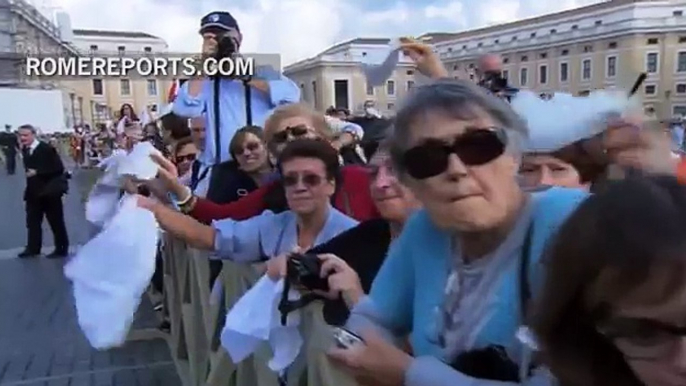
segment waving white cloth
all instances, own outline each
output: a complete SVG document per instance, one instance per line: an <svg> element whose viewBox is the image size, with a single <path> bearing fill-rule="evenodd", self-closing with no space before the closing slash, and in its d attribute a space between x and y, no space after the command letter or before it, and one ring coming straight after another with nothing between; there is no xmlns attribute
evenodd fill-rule
<svg viewBox="0 0 686 386"><path fill-rule="evenodd" d="M136 196L124 196L115 215L102 232L81 248L77 254L65 267L65 276L73 282L73 289L79 325L92 346L97 349L106 349L124 344L142 295L149 284L155 269L155 258L158 239L157 224L153 214L137 206Z"/></svg>
<svg viewBox="0 0 686 386"><path fill-rule="evenodd" d="M142 142L135 145L132 151L128 154L123 150L115 150L111 156L101 161L98 166L104 169L104 174L96 183L89 195L86 205L86 219L92 224L102 228L114 216L119 202L122 176L127 175L133 176L140 180L150 180L156 176L158 167L150 157L151 154L160 152L149 142Z"/></svg>
<svg viewBox="0 0 686 386"><path fill-rule="evenodd" d="M116 212L120 198L120 187L121 189L120 177L117 170L119 162L128 155L124 150L117 149L108 157L102 160L98 165L104 172L103 176L98 180L89 194L85 207L86 218L88 222L99 227L104 227L107 221L111 220Z"/></svg>
<svg viewBox="0 0 686 386"><path fill-rule="evenodd" d="M286 326L281 326L281 317L278 306L283 290L283 280L276 282L264 275L253 287L240 298L227 315L224 327L221 334L221 344L226 349L234 363L239 363L256 351L260 344L269 343L274 356L268 363L269 368L277 373L285 369L295 361L303 344L303 340L298 329L300 318L299 311L291 312L288 316ZM289 298L294 301L300 296L296 291L291 291Z"/></svg>
<svg viewBox="0 0 686 386"><path fill-rule="evenodd" d="M592 137L604 131L606 127L605 122L608 116L621 115L635 105L635 100L630 100L624 92L610 92L601 90L584 97L576 97L570 94L562 93L556 93L550 100L543 100L536 94L530 91L520 91L511 101L512 108L523 118L528 122L529 136L523 151L531 153L551 153L580 140Z"/></svg>

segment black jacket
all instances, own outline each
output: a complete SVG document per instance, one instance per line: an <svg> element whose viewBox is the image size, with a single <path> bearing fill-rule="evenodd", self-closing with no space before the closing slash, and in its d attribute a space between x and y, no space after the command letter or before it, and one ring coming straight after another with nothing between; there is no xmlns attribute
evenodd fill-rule
<svg viewBox="0 0 686 386"><path fill-rule="evenodd" d="M24 199L28 200L52 196L61 196L67 192L68 184L63 163L55 148L49 144L39 141L39 145L28 155L28 149L22 149L24 166L26 170L32 169L36 171L36 175L31 177L27 177L26 186L24 193Z"/></svg>
<svg viewBox="0 0 686 386"><path fill-rule="evenodd" d="M383 219L375 219L363 222L352 228L342 233L325 243L311 249L308 253L319 254L334 254L346 262L358 275L365 293L369 293L374 279L385 260L391 241L390 223ZM349 315L349 309L342 299L332 301L326 300L323 309L324 319L329 325L340 326L344 325Z"/></svg>
<svg viewBox="0 0 686 386"><path fill-rule="evenodd" d="M17 138L16 134L8 132L0 133L0 149L8 154L16 154L18 150L18 145Z"/></svg>

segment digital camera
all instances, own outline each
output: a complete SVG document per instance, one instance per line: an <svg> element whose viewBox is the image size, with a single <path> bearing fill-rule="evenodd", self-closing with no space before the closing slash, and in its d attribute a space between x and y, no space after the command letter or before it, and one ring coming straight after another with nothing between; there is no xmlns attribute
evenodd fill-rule
<svg viewBox="0 0 686 386"><path fill-rule="evenodd" d="M287 272L286 279L292 284L310 290L320 290L325 292L329 290L328 282L327 278L321 278L321 270L322 262L315 254L294 254L288 259L287 266Z"/></svg>
<svg viewBox="0 0 686 386"><path fill-rule="evenodd" d="M507 79L503 77L502 72L498 71L489 71L484 74L482 81L481 79L480 85L495 94L499 93L508 89Z"/></svg>
<svg viewBox="0 0 686 386"><path fill-rule="evenodd" d="M214 58L218 61L225 58L230 58L236 53L237 49L235 40L230 34L224 34L217 37L217 48L215 53Z"/></svg>
<svg viewBox="0 0 686 386"><path fill-rule="evenodd" d="M360 344L364 344L364 340L360 337L352 332L343 328L335 327L333 330L333 336L335 341L336 347L343 349L349 349L355 346Z"/></svg>

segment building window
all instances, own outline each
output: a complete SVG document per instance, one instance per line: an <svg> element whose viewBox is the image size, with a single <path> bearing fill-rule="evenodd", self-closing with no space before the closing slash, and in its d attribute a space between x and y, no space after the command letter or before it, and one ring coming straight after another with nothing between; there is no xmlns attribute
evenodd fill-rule
<svg viewBox="0 0 686 386"><path fill-rule="evenodd" d="M144 52L149 53L153 52L152 51L152 47L147 46L145 47L144 48Z"/></svg>
<svg viewBox="0 0 686 386"><path fill-rule="evenodd" d="M395 82L392 80L388 80L386 84L386 91L387 95L391 96L395 95L396 90L395 89Z"/></svg>
<svg viewBox="0 0 686 386"><path fill-rule="evenodd" d="M125 52L125 46L118 46L117 50L119 55L123 55Z"/></svg>
<svg viewBox="0 0 686 386"><path fill-rule="evenodd" d="M509 71L507 70L503 70L502 72L502 76L505 80L509 80Z"/></svg>
<svg viewBox="0 0 686 386"><path fill-rule="evenodd" d="M647 39L647 45L657 45L659 41L658 38L651 38Z"/></svg>
<svg viewBox="0 0 686 386"><path fill-rule="evenodd" d="M312 81L311 85L312 87L312 91L314 106L316 110L319 106L318 107L317 89L317 85L316 81Z"/></svg>
<svg viewBox="0 0 686 386"><path fill-rule="evenodd" d="M96 45L91 45L89 51L90 49L90 53L92 54L98 51L98 46Z"/></svg>
<svg viewBox="0 0 686 386"><path fill-rule="evenodd" d="M617 42L612 42L608 43L608 49L616 49L618 45Z"/></svg>
<svg viewBox="0 0 686 386"><path fill-rule="evenodd" d="M673 115L686 116L686 105L674 105L673 108Z"/></svg>
<svg viewBox="0 0 686 386"><path fill-rule="evenodd" d="M148 80L147 81L147 92L149 96L158 96L157 81L156 79L150 79Z"/></svg>
<svg viewBox="0 0 686 386"><path fill-rule="evenodd" d="M410 76L414 75L414 71L412 70L407 70L406 73L406 75Z"/></svg>
<svg viewBox="0 0 686 386"><path fill-rule="evenodd" d="M527 62L528 60L528 56L525 55L521 57L521 62Z"/></svg>
<svg viewBox="0 0 686 386"><path fill-rule="evenodd" d="M374 87L367 83L366 86L366 95L371 96L375 95L374 94Z"/></svg>
<svg viewBox="0 0 686 386"><path fill-rule="evenodd" d="M562 51L561 49L560 56L567 56L569 54L569 50L567 49L563 49Z"/></svg>
<svg viewBox="0 0 686 386"><path fill-rule="evenodd" d="M507 57L505 57L502 59L504 64L508 64L509 62L509 58Z"/></svg>
<svg viewBox="0 0 686 386"><path fill-rule="evenodd" d="M547 57L547 53L540 53L539 57L541 58L539 59L546 59Z"/></svg>
<svg viewBox="0 0 686 386"><path fill-rule="evenodd" d="M678 40L678 43L686 43L686 36L680 36Z"/></svg>
<svg viewBox="0 0 686 386"><path fill-rule="evenodd" d="M657 92L656 85L646 85L645 88L645 94L648 95L655 95Z"/></svg>
<svg viewBox="0 0 686 386"><path fill-rule="evenodd" d="M686 84L677 84L676 87L676 93L679 94L686 94Z"/></svg>
<svg viewBox="0 0 686 386"><path fill-rule="evenodd" d="M120 95L124 96L128 96L131 95L131 85L130 80L126 79L121 79L120 82Z"/></svg>
<svg viewBox="0 0 686 386"><path fill-rule="evenodd" d="M542 84L547 84L548 82L547 75L548 77L548 69L547 65L541 65L539 68L539 83Z"/></svg>
<svg viewBox="0 0 686 386"><path fill-rule="evenodd" d="M610 56L607 58L606 69L606 77L608 78L612 78L616 76L616 72L617 58L616 56Z"/></svg>
<svg viewBox="0 0 686 386"><path fill-rule="evenodd" d="M413 89L415 84L413 80L408 80L406 83L406 87L407 91Z"/></svg>
<svg viewBox="0 0 686 386"><path fill-rule="evenodd" d="M673 10L673 16L678 17L683 16L683 11L679 10L675 10L674 12Z"/></svg>
<svg viewBox="0 0 686 386"><path fill-rule="evenodd" d="M521 69L520 70L520 86L526 86L528 81L528 70L527 68L523 68Z"/></svg>
<svg viewBox="0 0 686 386"><path fill-rule="evenodd" d="M512 36L511 40L514 41L518 40L517 39L517 36Z"/></svg>
<svg viewBox="0 0 686 386"><path fill-rule="evenodd" d="M658 53L648 53L646 56L646 72L653 74L658 72Z"/></svg>
<svg viewBox="0 0 686 386"><path fill-rule="evenodd" d="M578 92L578 96L582 97L589 96L590 94L590 90L583 90Z"/></svg>
<svg viewBox="0 0 686 386"><path fill-rule="evenodd" d="M482 41L481 43L480 41L477 45L477 47L482 47L483 45Z"/></svg>
<svg viewBox="0 0 686 386"><path fill-rule="evenodd" d="M582 62L582 80L590 80L592 76L592 68L591 63L592 65L591 59L584 59Z"/></svg>
<svg viewBox="0 0 686 386"><path fill-rule="evenodd" d="M591 45L585 45L583 48L583 52L586 53L594 52L593 51L593 46Z"/></svg>
<svg viewBox="0 0 686 386"><path fill-rule="evenodd" d="M574 24L576 25L572 25L571 29L573 30L577 30L578 29L578 25Z"/></svg>
<svg viewBox="0 0 686 386"><path fill-rule="evenodd" d="M550 32L550 34L554 34L558 31L555 29L551 29Z"/></svg>
<svg viewBox="0 0 686 386"><path fill-rule="evenodd" d="M93 79L92 81L92 85L93 95L101 96L104 95L103 79Z"/></svg>
<svg viewBox="0 0 686 386"><path fill-rule="evenodd" d="M560 82L568 82L569 76L569 66L567 62L563 62L561 63L560 64Z"/></svg>
<svg viewBox="0 0 686 386"><path fill-rule="evenodd" d="M531 38L535 38L536 36L536 32L532 32L530 35Z"/></svg>
<svg viewBox="0 0 686 386"><path fill-rule="evenodd" d="M599 26L602 25L602 20L599 20L595 21L595 26Z"/></svg>
<svg viewBox="0 0 686 386"><path fill-rule="evenodd" d="M686 52L679 52L677 58L677 72L686 72Z"/></svg>
<svg viewBox="0 0 686 386"><path fill-rule="evenodd" d="M389 111L393 111L395 108L395 104L393 103L388 103L387 106L387 110Z"/></svg>

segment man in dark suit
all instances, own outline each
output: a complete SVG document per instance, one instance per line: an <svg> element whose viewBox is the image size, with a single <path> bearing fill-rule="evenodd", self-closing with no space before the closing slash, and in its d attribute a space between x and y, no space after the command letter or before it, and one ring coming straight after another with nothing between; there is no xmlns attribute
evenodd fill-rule
<svg viewBox="0 0 686 386"><path fill-rule="evenodd" d="M0 149L3 153L5 159L7 172L10 175L14 175L16 168L16 160L18 148L17 136L11 132L11 125L5 125L5 131L0 133Z"/></svg>
<svg viewBox="0 0 686 386"><path fill-rule="evenodd" d="M28 232L28 242L26 248L18 257L24 258L35 257L41 255L42 239L42 221L45 216L54 236L55 250L47 257L52 258L59 258L68 256L69 242L64 217L62 197L68 190L68 183L62 161L56 149L47 143L38 141L35 128L29 124L18 127L18 135L21 148L23 161L26 172L26 186L24 194L26 213L26 224Z"/></svg>

